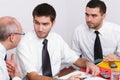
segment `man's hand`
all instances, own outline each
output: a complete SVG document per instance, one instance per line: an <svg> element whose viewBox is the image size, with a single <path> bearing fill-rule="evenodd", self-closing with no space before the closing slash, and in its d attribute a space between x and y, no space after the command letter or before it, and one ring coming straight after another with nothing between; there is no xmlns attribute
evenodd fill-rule
<svg viewBox="0 0 120 80"><path fill-rule="evenodd" d="M19 77L20 77L20 73L18 69L17 65L14 61L14 54L11 54L10 58L6 60L6 64L8 71L9 74L12 78L16 76Z"/></svg>
<svg viewBox="0 0 120 80"><path fill-rule="evenodd" d="M82 66L82 68L86 68L86 71L88 74L91 70L93 76L95 76L99 74L100 72L99 67L97 66L93 63L88 61L88 60L84 58L80 58L73 64L81 68Z"/></svg>
<svg viewBox="0 0 120 80"><path fill-rule="evenodd" d="M74 75L68 78L67 80L80 80L81 76L80 74L76 74L78 75Z"/></svg>
<svg viewBox="0 0 120 80"><path fill-rule="evenodd" d="M114 54L109 54L102 60L106 62L111 61L120 61L120 57Z"/></svg>
<svg viewBox="0 0 120 80"><path fill-rule="evenodd" d="M92 71L92 75L95 76L99 74L100 72L99 67L94 64L90 62L87 62L86 65L86 72L89 73L89 71Z"/></svg>

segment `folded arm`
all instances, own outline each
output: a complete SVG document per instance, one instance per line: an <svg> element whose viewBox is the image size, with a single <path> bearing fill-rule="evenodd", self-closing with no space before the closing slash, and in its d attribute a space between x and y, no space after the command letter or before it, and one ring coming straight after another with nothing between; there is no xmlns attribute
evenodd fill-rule
<svg viewBox="0 0 120 80"><path fill-rule="evenodd" d="M54 80L56 79L49 77L40 75L39 76L37 72L29 72L31 73L27 73L27 76L29 80Z"/></svg>
<svg viewBox="0 0 120 80"><path fill-rule="evenodd" d="M107 62L110 61L120 61L120 56L114 55L116 54L110 53L112 54L109 54L102 60Z"/></svg>

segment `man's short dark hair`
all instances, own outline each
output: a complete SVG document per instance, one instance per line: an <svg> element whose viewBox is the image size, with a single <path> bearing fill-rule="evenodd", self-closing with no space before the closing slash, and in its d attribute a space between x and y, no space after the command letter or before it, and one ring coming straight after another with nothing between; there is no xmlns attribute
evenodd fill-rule
<svg viewBox="0 0 120 80"><path fill-rule="evenodd" d="M93 8L94 8L98 7L100 10L101 15L102 14L106 13L106 6L104 2L100 0L90 0L86 6L86 7Z"/></svg>
<svg viewBox="0 0 120 80"><path fill-rule="evenodd" d="M53 22L55 20L56 16L56 12L54 8L49 4L45 3L44 3L37 5L34 9L32 14L33 16L34 19L35 17L36 16L46 16L50 17L51 21Z"/></svg>

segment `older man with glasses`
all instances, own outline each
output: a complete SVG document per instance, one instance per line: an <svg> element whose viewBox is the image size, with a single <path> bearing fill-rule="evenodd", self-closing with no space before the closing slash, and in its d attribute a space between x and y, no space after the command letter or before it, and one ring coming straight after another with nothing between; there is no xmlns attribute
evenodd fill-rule
<svg viewBox="0 0 120 80"><path fill-rule="evenodd" d="M15 18L7 16L4 17L0 17L0 80L9 80L9 75L11 76L12 80L21 80L20 78L20 74L17 68L18 67L12 67L10 68L15 69L14 72L11 72L8 68L8 72L7 69L8 66L10 69L9 63L6 68L6 63L8 62L7 60L5 64L5 56L7 55L6 52L8 50L15 48L18 44L21 38L21 35L25 35L26 34L22 32L22 28L20 24ZM9 60L12 60L13 58L14 57L12 54L12 57L11 55L12 59Z"/></svg>

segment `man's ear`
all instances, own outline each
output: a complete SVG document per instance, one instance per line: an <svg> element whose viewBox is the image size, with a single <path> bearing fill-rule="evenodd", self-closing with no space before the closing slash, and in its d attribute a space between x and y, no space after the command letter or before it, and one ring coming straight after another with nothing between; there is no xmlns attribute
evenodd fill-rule
<svg viewBox="0 0 120 80"><path fill-rule="evenodd" d="M13 34L12 34L8 37L10 42L13 43L15 39L15 35Z"/></svg>
<svg viewBox="0 0 120 80"><path fill-rule="evenodd" d="M106 17L106 13L104 14L103 15L103 19L107 18Z"/></svg>
<svg viewBox="0 0 120 80"><path fill-rule="evenodd" d="M52 26L56 25L55 24L55 21L54 19Z"/></svg>

